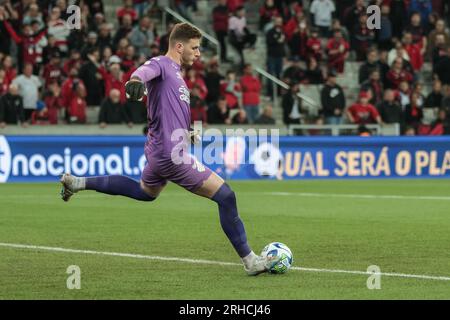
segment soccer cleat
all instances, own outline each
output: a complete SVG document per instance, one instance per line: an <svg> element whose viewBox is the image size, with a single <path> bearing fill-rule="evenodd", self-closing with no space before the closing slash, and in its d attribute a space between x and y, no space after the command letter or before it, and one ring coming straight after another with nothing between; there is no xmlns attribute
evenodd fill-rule
<svg viewBox="0 0 450 320"><path fill-rule="evenodd" d="M244 263L244 268L246 272L249 276L256 276L262 273L268 272L270 263L267 259L261 256L256 256L248 268Z"/></svg>
<svg viewBox="0 0 450 320"><path fill-rule="evenodd" d="M61 176L60 182L62 183L63 187L60 193L62 198L65 202L69 201L69 200L73 195L74 194L80 190L81 190L80 185L81 181L81 178L73 176L68 173L66 173Z"/></svg>

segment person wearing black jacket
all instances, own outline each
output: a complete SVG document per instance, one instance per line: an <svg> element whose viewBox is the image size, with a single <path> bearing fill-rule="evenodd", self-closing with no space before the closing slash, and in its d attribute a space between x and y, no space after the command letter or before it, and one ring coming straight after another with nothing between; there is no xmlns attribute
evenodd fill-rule
<svg viewBox="0 0 450 320"><path fill-rule="evenodd" d="M435 71L443 85L450 85L450 46L448 46L447 51L447 55L441 58L437 63L435 67Z"/></svg>
<svg viewBox="0 0 450 320"><path fill-rule="evenodd" d="M19 94L18 86L11 84L8 92L0 98L0 128L4 128L8 124L18 124L19 121L22 125L26 125L25 120L22 97Z"/></svg>
<svg viewBox="0 0 450 320"><path fill-rule="evenodd" d="M305 82L308 84L312 84L316 85L319 84L323 84L324 80L323 74L321 69L317 61L314 57L310 57L308 61L308 64L307 69L305 72Z"/></svg>
<svg viewBox="0 0 450 320"><path fill-rule="evenodd" d="M336 83L336 78L337 74L333 69L329 73L328 78L326 83L322 89L321 93L322 115L324 116L326 124L341 124L343 111L346 106L346 101L344 93L342 87Z"/></svg>
<svg viewBox="0 0 450 320"><path fill-rule="evenodd" d="M212 60L210 63L209 68L205 75L204 81L208 90L208 93L206 97L206 101L207 105L213 104L213 103L217 102L218 98L220 95L221 81L224 80L224 76L220 74L218 65L217 61Z"/></svg>
<svg viewBox="0 0 450 320"><path fill-rule="evenodd" d="M389 124L395 123L399 123L401 127L401 132L403 132L405 123L404 114L401 105L396 101L394 91L388 88L384 93L383 101L378 104L377 107L383 122Z"/></svg>
<svg viewBox="0 0 450 320"><path fill-rule="evenodd" d="M432 108L439 109L441 106L443 98L442 89L442 83L441 81L437 79L433 81L433 86L432 90L426 98L423 107L426 108Z"/></svg>
<svg viewBox="0 0 450 320"><path fill-rule="evenodd" d="M99 64L99 60L100 54L97 48L90 48L88 55L88 61L81 66L79 73L79 77L85 85L87 90L87 95L86 99L87 105L99 105L104 92L102 84L103 82L101 75L97 71Z"/></svg>
<svg viewBox="0 0 450 320"><path fill-rule="evenodd" d="M127 117L126 118L129 122L129 124L139 124L146 123L147 121L147 111L145 103L142 101L132 101L128 99L127 100L124 105L125 112Z"/></svg>
<svg viewBox="0 0 450 320"><path fill-rule="evenodd" d="M377 49L370 49L367 54L367 57L366 62L364 62L361 66L359 70L359 84L361 84L365 81L368 80L370 75L373 70L378 69L380 68L379 57L379 55Z"/></svg>
<svg viewBox="0 0 450 320"><path fill-rule="evenodd" d="M98 122L99 122L101 128L105 128L107 124L119 124L125 122L131 127L132 125L126 112L125 106L121 104L120 99L120 91L116 89L112 89L110 92L109 97L104 100L101 105L99 114L99 118Z"/></svg>
<svg viewBox="0 0 450 320"><path fill-rule="evenodd" d="M274 21L274 27L268 31L266 36L267 50L267 68L269 73L275 77L280 78L282 72L283 66L283 59L285 55L285 49L286 39L285 35L283 31L283 19L280 17L276 17ZM267 82L267 89L270 96L272 93L272 85L270 81Z"/></svg>
<svg viewBox="0 0 450 320"><path fill-rule="evenodd" d="M303 81L305 79L306 75L306 70L304 70L301 66L301 62L299 58L300 57L293 57L292 60L292 64L283 71L282 77L283 81L284 81L289 84L294 83L299 83Z"/></svg>
<svg viewBox="0 0 450 320"><path fill-rule="evenodd" d="M224 96L220 96L218 101L209 108L208 109L207 113L208 123L213 124L231 124L230 113L230 111L227 105L227 101L225 97Z"/></svg>
<svg viewBox="0 0 450 320"><path fill-rule="evenodd" d="M289 91L283 95L282 100L283 117L283 121L286 125L295 124L301 124L302 101L297 97L297 94L300 90L299 83L293 83L291 86Z"/></svg>

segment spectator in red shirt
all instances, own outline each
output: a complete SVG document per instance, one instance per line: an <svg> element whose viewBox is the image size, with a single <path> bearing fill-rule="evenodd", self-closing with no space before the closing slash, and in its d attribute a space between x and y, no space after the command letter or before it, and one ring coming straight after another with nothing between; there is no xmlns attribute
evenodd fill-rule
<svg viewBox="0 0 450 320"><path fill-rule="evenodd" d="M75 68L79 69L80 68L82 63L80 51L76 49L72 49L70 53L69 59L64 62L63 69L64 74L67 75L69 74L71 69L75 67Z"/></svg>
<svg viewBox="0 0 450 320"><path fill-rule="evenodd" d="M417 92L413 92L411 95L411 99L410 104L407 105L405 109L405 116L406 124L409 126L413 127L417 130L420 123L423 117L423 112L421 107L420 109L419 102L420 96Z"/></svg>
<svg viewBox="0 0 450 320"><path fill-rule="evenodd" d="M252 72L252 68L251 64L246 64L244 69L244 73L240 81L242 89L242 103L247 114L248 119L250 123L254 123L259 115L259 107L261 91L261 83L258 77L254 76Z"/></svg>
<svg viewBox="0 0 450 320"><path fill-rule="evenodd" d="M125 0L123 1L124 5L123 6L118 8L116 12L116 14L118 19L119 25L122 25L122 19L124 15L130 15L133 21L133 23L137 22L138 18L139 18L138 13L134 8L133 5L133 0Z"/></svg>
<svg viewBox="0 0 450 320"><path fill-rule="evenodd" d="M201 98L200 93L200 89L198 85L196 85L192 88L191 93L190 101L191 119L191 123L194 123L196 121L200 121L204 124L207 124L207 110L204 98Z"/></svg>
<svg viewBox="0 0 450 320"><path fill-rule="evenodd" d="M334 32L334 37L329 40L327 45L328 61L328 68L336 70L339 74L344 72L345 61L349 55L349 51L350 47L348 42L343 38L341 30L337 29Z"/></svg>
<svg viewBox="0 0 450 320"><path fill-rule="evenodd" d="M396 57L389 71L386 76L388 87L395 90L399 88L399 84L403 81L412 82L413 80L413 75L407 71L403 69L403 62L402 58Z"/></svg>
<svg viewBox="0 0 450 320"><path fill-rule="evenodd" d="M208 93L208 90L202 76L192 68L191 69L187 71L187 75L185 79L186 84L189 89L191 90L195 87L197 87L198 95L202 100L205 100Z"/></svg>
<svg viewBox="0 0 450 320"><path fill-rule="evenodd" d="M55 82L59 83L62 81L63 75L63 71L61 67L61 58L59 53L55 52L51 57L49 63L44 67L43 76L45 83L45 88L49 90L49 84Z"/></svg>
<svg viewBox="0 0 450 320"><path fill-rule="evenodd" d="M405 32L410 32L412 35L413 40L412 42L420 47L421 51L421 54L424 55L426 51L427 45L427 40L425 28L422 25L422 19L420 14L416 12L411 15L410 21L410 25L405 28Z"/></svg>
<svg viewBox="0 0 450 320"><path fill-rule="evenodd" d="M105 83L105 92L104 96L107 97L109 96L112 89L116 89L120 91L121 95L121 103L125 103L126 101L125 84L128 80L127 75L121 70L120 63L121 62L119 58L115 56L112 56L109 62L109 72L103 67L99 67L98 71L101 75Z"/></svg>
<svg viewBox="0 0 450 320"><path fill-rule="evenodd" d="M0 15L0 21L3 21L4 26L15 43L21 47L22 57L18 59L19 67L20 71L24 65L28 63L34 65L34 73L37 74L38 72L37 63L42 54L37 51L36 48L37 43L46 35L46 29L41 30L36 35L33 31L30 25L24 25L22 34L18 34L10 23L6 20L5 20L3 15Z"/></svg>
<svg viewBox="0 0 450 320"><path fill-rule="evenodd" d="M425 123L424 118L421 122L418 127L418 135L441 135L445 134L445 127L447 123L446 118L446 113L444 109L442 109L438 111L436 119L432 121L429 123Z"/></svg>
<svg viewBox="0 0 450 320"><path fill-rule="evenodd" d="M84 86L79 84L78 85L74 96L70 102L69 109L69 122L72 123L86 123L86 110L87 106L85 98L86 96L86 90Z"/></svg>
<svg viewBox="0 0 450 320"><path fill-rule="evenodd" d="M232 13L236 11L240 6L243 6L244 2L243 0L227 0L226 3L227 1L228 10Z"/></svg>
<svg viewBox="0 0 450 320"><path fill-rule="evenodd" d="M308 55L309 57L313 57L319 62L322 60L323 54L321 39L319 37L319 33L317 28L312 28L311 33L311 35L308 40L306 45L307 45L308 50L307 48Z"/></svg>
<svg viewBox="0 0 450 320"><path fill-rule="evenodd" d="M221 95L225 96L225 97L227 101L227 105L229 109L234 109L239 108L240 103L239 102L240 99L242 94L241 92L241 88L240 83L236 81L236 75L234 71L230 70L229 70L226 75L226 80L221 83Z"/></svg>
<svg viewBox="0 0 450 320"><path fill-rule="evenodd" d="M283 29L287 39L287 41L290 41L295 31L298 27L300 22L304 20L305 18L303 11L302 9L296 11L295 16L291 17L284 26Z"/></svg>
<svg viewBox="0 0 450 320"><path fill-rule="evenodd" d="M61 88L57 82L52 82L54 83L49 84L49 91L45 97L44 101L46 108L42 111L45 111L45 116L50 124L57 124L58 120L58 114L59 110L63 109L63 100L61 96Z"/></svg>
<svg viewBox="0 0 450 320"><path fill-rule="evenodd" d="M5 72L3 69L0 69L0 97L8 92L9 85L6 83L5 78L6 73Z"/></svg>
<svg viewBox="0 0 450 320"><path fill-rule="evenodd" d="M70 70L68 78L63 82L61 89L62 102L62 106L64 107L66 112L65 116L66 120L69 120L69 107L71 102L75 97L75 93L78 86L80 85L84 87L85 86L83 82L79 77L78 79L78 69L74 67Z"/></svg>
<svg viewBox="0 0 450 320"><path fill-rule="evenodd" d="M273 0L265 0L264 5L260 8L259 13L260 14L259 27L260 30L264 30L265 26L270 23L274 17L279 17L280 13L278 9L275 5Z"/></svg>
<svg viewBox="0 0 450 320"><path fill-rule="evenodd" d="M134 46L130 45L128 45L126 49L125 54L122 58L121 66L125 73L126 72L127 72L134 67L135 67L136 59L136 54Z"/></svg>
<svg viewBox="0 0 450 320"><path fill-rule="evenodd" d="M369 104L369 99L370 97L368 93L364 91L362 91L359 96L359 103L354 104L348 108L346 113L351 123L361 125L375 123L381 124L382 122L381 118L377 109L373 105Z"/></svg>
<svg viewBox="0 0 450 320"><path fill-rule="evenodd" d="M414 70L415 71L419 71L422 67L424 62L424 58L421 52L421 49L419 45L413 43L413 37L411 32L405 32L403 36L402 43L404 48L408 54L410 59L410 62Z"/></svg>
<svg viewBox="0 0 450 320"><path fill-rule="evenodd" d="M121 38L117 44L117 45L115 48L115 53L113 53L123 60L126 54L127 47L130 45L128 38Z"/></svg>

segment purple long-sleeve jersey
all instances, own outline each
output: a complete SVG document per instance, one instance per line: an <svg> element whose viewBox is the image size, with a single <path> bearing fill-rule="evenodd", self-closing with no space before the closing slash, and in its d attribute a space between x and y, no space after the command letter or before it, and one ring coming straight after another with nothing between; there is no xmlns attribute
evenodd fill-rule
<svg viewBox="0 0 450 320"><path fill-rule="evenodd" d="M135 76L145 83L147 90L147 113L149 132L148 130L147 141L145 148L146 153L154 154L156 153L163 157L170 157L172 150L180 141L172 141L171 137L173 132L178 129L189 130L190 124L190 95L186 84L181 74L181 66L166 56L158 56L147 61L134 72L131 77Z"/></svg>

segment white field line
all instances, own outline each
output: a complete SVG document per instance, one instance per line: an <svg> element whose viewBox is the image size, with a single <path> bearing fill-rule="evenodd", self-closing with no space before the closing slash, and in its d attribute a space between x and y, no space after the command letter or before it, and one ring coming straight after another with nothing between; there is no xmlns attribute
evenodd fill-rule
<svg viewBox="0 0 450 320"><path fill-rule="evenodd" d="M380 199L403 200L418 200L441 201L450 201L450 196L425 196L413 195L409 196L405 195L387 195L365 194L350 194L328 193L318 193L296 192L238 192L237 195L258 196L264 195L275 196L287 196L310 197L318 197L341 198L371 199ZM175 197L173 196L181 197L192 196L189 192L162 192L159 197ZM36 195L27 194L23 195L0 195L0 199L4 198L8 199L13 198L18 198L22 199L27 198L36 198ZM80 197L85 198L98 198L101 194L87 193L88 194L83 193ZM58 199L60 195L47 195L39 195L39 198L52 199Z"/></svg>
<svg viewBox="0 0 450 320"><path fill-rule="evenodd" d="M130 258L165 261L181 262L185 263L198 264L228 266L242 266L241 264L229 262L224 262L208 260L171 257L155 256L136 254L111 252L87 250L72 249L66 248L30 245L9 243L0 243L0 247L24 249L43 251L48 251L69 253L98 255ZM358 274L359 275L377 275L393 277L409 278L444 281L450 281L450 277L443 276L420 275L397 273L375 273L363 271L355 271L335 269L303 268L305 267L292 267L291 270L312 272L333 273Z"/></svg>
<svg viewBox="0 0 450 320"><path fill-rule="evenodd" d="M417 196L395 195L386 195L364 194L349 194L327 193L306 193L298 192L300 193L294 192L262 192L261 194L276 196L288 196L311 197L324 197L347 198L374 199L387 199L410 200L432 200L436 201L437 200L450 201L450 196Z"/></svg>

